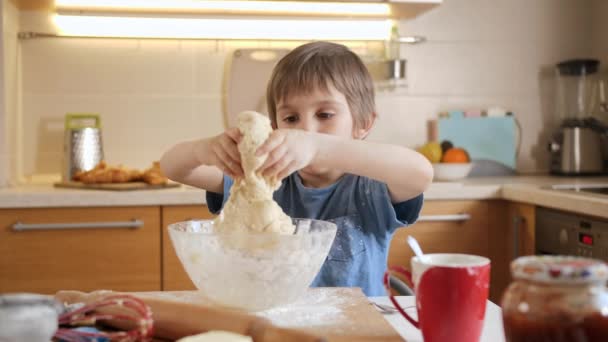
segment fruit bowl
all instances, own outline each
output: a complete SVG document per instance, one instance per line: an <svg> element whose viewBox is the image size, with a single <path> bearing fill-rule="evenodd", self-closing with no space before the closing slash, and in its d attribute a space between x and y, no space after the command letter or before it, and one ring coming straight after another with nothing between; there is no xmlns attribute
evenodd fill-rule
<svg viewBox="0 0 608 342"><path fill-rule="evenodd" d="M269 233L239 232L215 232L212 220L186 221L169 225L168 230L175 251L185 270L202 295L212 302L221 306L250 311L259 311L290 303L305 293L327 257L337 231L336 225L330 222L307 219L292 219L297 232L289 235Z"/></svg>
<svg viewBox="0 0 608 342"><path fill-rule="evenodd" d="M473 165L472 163L433 163L434 176L434 180L443 181L451 181L463 179L467 177L471 170Z"/></svg>

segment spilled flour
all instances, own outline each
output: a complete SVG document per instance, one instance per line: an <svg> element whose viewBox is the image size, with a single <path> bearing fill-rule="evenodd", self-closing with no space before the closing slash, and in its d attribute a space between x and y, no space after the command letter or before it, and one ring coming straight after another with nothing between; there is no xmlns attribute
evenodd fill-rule
<svg viewBox="0 0 608 342"><path fill-rule="evenodd" d="M298 328L304 328L316 331L323 331L323 328L330 329L335 333L345 333L356 330L356 325L350 325L353 321L348 312L348 308L355 304L351 299L351 289L335 288L318 288L307 291L302 297L290 304L255 313L257 315L268 319L274 324L281 327ZM336 327L341 327L343 331L337 331Z"/></svg>

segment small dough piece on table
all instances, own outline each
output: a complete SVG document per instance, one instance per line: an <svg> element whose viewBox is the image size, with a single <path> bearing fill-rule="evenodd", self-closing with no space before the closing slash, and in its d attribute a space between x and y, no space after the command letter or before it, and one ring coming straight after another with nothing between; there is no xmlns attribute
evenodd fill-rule
<svg viewBox="0 0 608 342"><path fill-rule="evenodd" d="M180 339L176 342L251 342L253 341L251 337L243 335L225 331L211 331L204 333L186 337Z"/></svg>
<svg viewBox="0 0 608 342"><path fill-rule="evenodd" d="M282 184L277 179L264 177L257 173L256 169L263 164L268 155L255 156L257 150L266 140L272 132L270 121L267 116L251 111L245 111L238 115L238 127L242 135L242 139L238 146L245 177L236 179L230 191L230 195L220 215L216 219L214 224L217 231L234 232L242 231L267 232L282 234L294 234L295 228L290 217L286 215L272 197L274 192Z"/></svg>

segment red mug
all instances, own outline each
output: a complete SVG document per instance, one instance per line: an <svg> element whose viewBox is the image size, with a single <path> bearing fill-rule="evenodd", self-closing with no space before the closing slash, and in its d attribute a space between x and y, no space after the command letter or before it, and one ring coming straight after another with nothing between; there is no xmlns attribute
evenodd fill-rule
<svg viewBox="0 0 608 342"><path fill-rule="evenodd" d="M482 329L489 289L490 267L490 260L481 256L462 254L426 254L422 262L417 256L411 259L412 273L399 266L390 268L384 275L384 283L391 301L400 313L413 325L421 331L425 342L472 342L479 341ZM416 297L416 306L418 314L418 321L408 315L390 293L389 276L393 272L400 273L406 277L413 286Z"/></svg>

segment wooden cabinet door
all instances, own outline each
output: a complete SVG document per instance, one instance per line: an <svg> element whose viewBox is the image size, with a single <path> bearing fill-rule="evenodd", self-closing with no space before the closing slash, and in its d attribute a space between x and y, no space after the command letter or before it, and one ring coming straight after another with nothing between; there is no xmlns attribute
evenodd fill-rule
<svg viewBox="0 0 608 342"><path fill-rule="evenodd" d="M168 226L173 223L195 219L209 219L215 216L209 212L207 207L203 205L194 205L190 206L164 206L162 209L162 239L163 243L162 272L162 289L166 291L173 290L192 290L196 289L195 285L191 281L184 269L176 254L168 233Z"/></svg>
<svg viewBox="0 0 608 342"><path fill-rule="evenodd" d="M425 201L419 220L414 224L408 227L398 229L391 241L389 252L388 265L392 266L399 265L411 270L410 259L414 254L407 243L407 236L412 235L417 239L425 253L463 253L488 256L488 230L487 203L483 201Z"/></svg>
<svg viewBox="0 0 608 342"><path fill-rule="evenodd" d="M92 208L0 209L0 292L22 292L53 293L59 290L70 289L85 291L104 289L120 291L144 291L161 290L161 276L160 207L100 207ZM142 224L138 227L125 227L137 220L135 224ZM37 224L45 225L46 229L36 229Z"/></svg>
<svg viewBox="0 0 608 342"><path fill-rule="evenodd" d="M491 229L490 232L490 253L492 261L492 266L490 296L494 302L499 304L502 295L511 281L510 266L511 261L520 256L527 255L531 255L535 253L535 213L536 209L535 205L499 200L497 201L491 201L490 212Z"/></svg>

